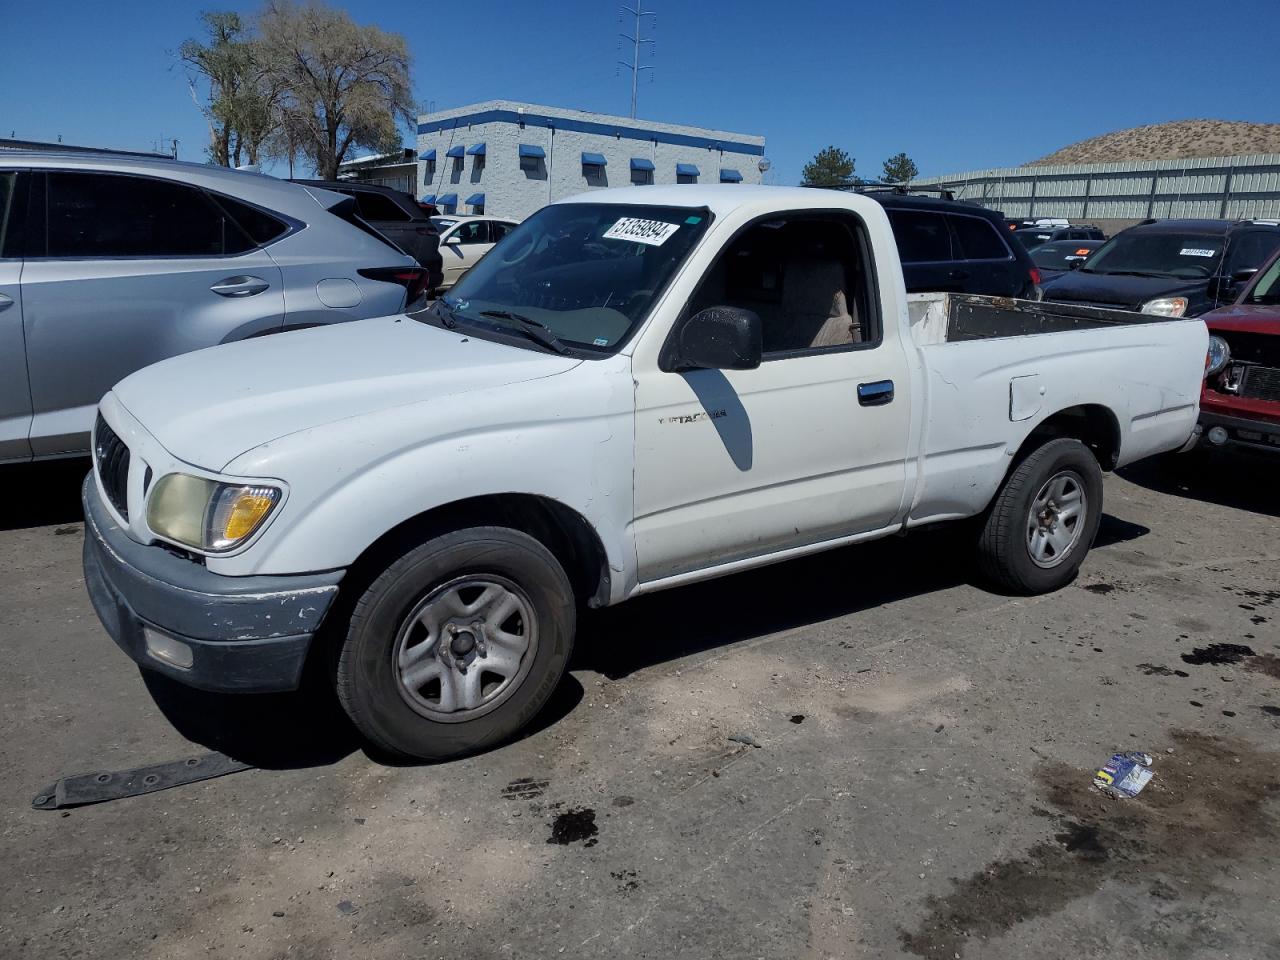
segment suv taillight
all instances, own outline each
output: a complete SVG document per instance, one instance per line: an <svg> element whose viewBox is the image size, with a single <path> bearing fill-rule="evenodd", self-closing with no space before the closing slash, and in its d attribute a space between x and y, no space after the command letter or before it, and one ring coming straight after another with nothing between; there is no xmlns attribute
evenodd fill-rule
<svg viewBox="0 0 1280 960"><path fill-rule="evenodd" d="M429 281L429 275L427 270L420 268L392 267L388 268L371 268L358 270L359 275L377 281L401 284L406 290L406 305L412 304L425 292Z"/></svg>
<svg viewBox="0 0 1280 960"><path fill-rule="evenodd" d="M1033 285L1039 286L1042 281L1042 276L1037 267L1031 267L1029 271L1029 275Z"/></svg>

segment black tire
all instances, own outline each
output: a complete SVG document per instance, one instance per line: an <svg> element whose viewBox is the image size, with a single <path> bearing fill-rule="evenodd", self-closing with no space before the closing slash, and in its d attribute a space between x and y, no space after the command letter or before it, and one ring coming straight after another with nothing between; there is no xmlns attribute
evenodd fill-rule
<svg viewBox="0 0 1280 960"><path fill-rule="evenodd" d="M355 604L336 666L336 689L340 702L356 727L372 744L392 754L426 760L444 760L480 751L506 740L527 725L547 703L563 675L571 653L576 625L576 602L568 577L552 553L534 538L509 528L473 527L439 536L405 553L376 578ZM402 691L394 656L401 627L420 601L442 585L466 576L496 576L518 587L528 601L536 622L537 642L528 671L503 701L485 715L450 723L431 719L412 707Z"/></svg>
<svg viewBox="0 0 1280 960"><path fill-rule="evenodd" d="M1060 588L1073 580L1097 533L1102 513L1103 497L1102 473L1096 457L1085 445L1074 439L1060 438L1048 441L1033 451L1013 468L985 515L978 543L979 567L984 578L1000 588L1019 594L1047 593ZM1065 471L1078 477L1084 492L1084 506L1077 536L1052 567L1040 566L1033 558L1028 542L1028 529L1032 504L1047 482Z"/></svg>

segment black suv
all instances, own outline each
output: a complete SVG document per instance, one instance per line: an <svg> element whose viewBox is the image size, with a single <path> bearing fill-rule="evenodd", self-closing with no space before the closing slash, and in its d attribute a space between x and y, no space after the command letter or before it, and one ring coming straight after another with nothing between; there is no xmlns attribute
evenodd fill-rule
<svg viewBox="0 0 1280 960"><path fill-rule="evenodd" d="M1193 317L1234 301L1253 274L1280 245L1280 224L1275 221L1241 221L1194 219L1146 220L1121 232L1093 253L1084 265L1045 284L1045 299L1133 310L1157 315Z"/></svg>
<svg viewBox="0 0 1280 960"><path fill-rule="evenodd" d="M1010 238L1003 215L968 202L914 195L900 188L859 190L885 207L894 233L905 276L907 292L955 292L1038 299L1040 275L1023 246Z"/></svg>
<svg viewBox="0 0 1280 960"><path fill-rule="evenodd" d="M1012 234L1029 250L1044 243L1066 240L1102 241L1106 239L1102 231L1095 226L1087 224L1083 225L1043 225L1017 228Z"/></svg>
<svg viewBox="0 0 1280 960"><path fill-rule="evenodd" d="M429 291L439 287L443 281L443 260L439 250L439 231L428 215L411 195L392 188L353 181L297 180L293 182L344 194L354 199L356 216L415 259L430 273Z"/></svg>

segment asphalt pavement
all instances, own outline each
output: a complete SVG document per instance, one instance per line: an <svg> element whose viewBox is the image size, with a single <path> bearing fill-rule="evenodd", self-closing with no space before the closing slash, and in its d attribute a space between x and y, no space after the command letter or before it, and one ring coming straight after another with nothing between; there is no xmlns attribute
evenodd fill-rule
<svg viewBox="0 0 1280 960"><path fill-rule="evenodd" d="M393 765L369 755L323 693L231 699L203 695L143 677L101 630L83 591L78 487L84 463L21 467L1 474L0 551L0 958L450 958L536 957L771 958L1272 958L1280 949L1280 465L1221 460L1194 474L1143 464L1106 479L1106 519L1077 583L1047 597L1008 598L977 586L960 537L945 531L912 534L644 598L586 618L570 676L530 735L479 757L438 765ZM215 749L252 764L253 769L137 797L59 811L33 810L32 797L58 777L183 760ZM1118 749L1152 753L1156 777L1137 798L1112 801L1091 788L1092 771Z"/></svg>

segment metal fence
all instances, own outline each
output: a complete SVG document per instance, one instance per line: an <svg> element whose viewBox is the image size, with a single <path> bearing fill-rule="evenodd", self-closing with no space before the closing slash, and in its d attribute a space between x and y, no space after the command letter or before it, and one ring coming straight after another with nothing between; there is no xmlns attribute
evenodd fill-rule
<svg viewBox="0 0 1280 960"><path fill-rule="evenodd" d="M1136 220L1145 218L1190 217L1238 219L1280 219L1280 153L1154 161L1127 161L1111 163L1033 166L991 169L916 180L917 185L945 185L954 191L957 199L971 200L1012 217L1060 217L1075 220Z"/></svg>

